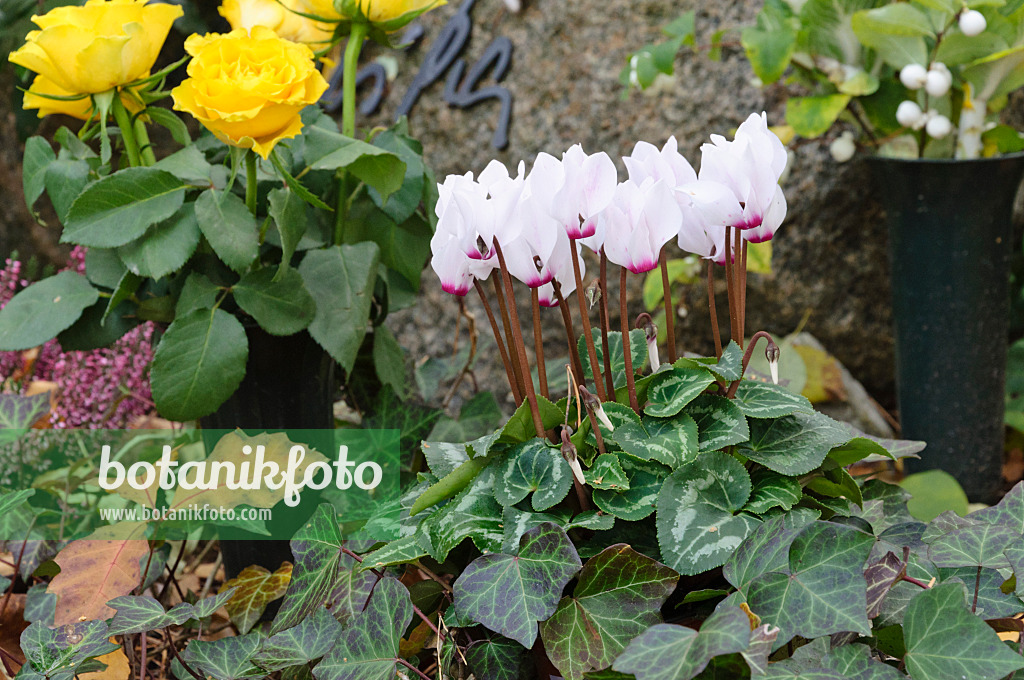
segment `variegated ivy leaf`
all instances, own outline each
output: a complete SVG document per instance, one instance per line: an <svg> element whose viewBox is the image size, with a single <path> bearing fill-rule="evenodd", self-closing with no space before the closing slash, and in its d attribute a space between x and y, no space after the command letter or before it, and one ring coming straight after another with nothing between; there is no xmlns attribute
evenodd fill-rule
<svg viewBox="0 0 1024 680"><path fill-rule="evenodd" d="M871 524L874 533L879 534L896 525L916 522L907 509L907 501L911 498L910 494L901 487L878 479L872 479L863 484L861 491L863 503L857 514Z"/></svg>
<svg viewBox="0 0 1024 680"><path fill-rule="evenodd" d="M666 481L659 495L657 516L658 538L663 558L670 567L683 574L694 575L722 565L761 521L751 515L739 512L747 502L751 489L750 476L740 462L728 454L717 452L703 455L696 460L677 469Z"/></svg>
<svg viewBox="0 0 1024 680"><path fill-rule="evenodd" d="M748 512L760 515L773 508L780 508L784 511L788 511L800 501L803 491L798 481L792 477L781 475L767 469L759 469L751 475L752 489L750 497L746 505L743 509Z"/></svg>
<svg viewBox="0 0 1024 680"><path fill-rule="evenodd" d="M974 608L975 585L977 584L977 596L976 613L985 620L1015 616L1024 610L1024 603L1013 592L1005 593L1000 589L1006 579L997 570L984 568L980 570L980 579L977 567L964 567L953 569L940 569L940 580L944 583L959 581L966 585L966 602L968 606Z"/></svg>
<svg viewBox="0 0 1024 680"><path fill-rule="evenodd" d="M1008 526L991 524L976 519L972 516L965 519L964 523L948 532L929 540L928 557L939 568L970 567L1004 568L1008 566L1003 551L1012 544L1021 542L1021 536Z"/></svg>
<svg viewBox="0 0 1024 680"><path fill-rule="evenodd" d="M854 632L869 636L871 628L866 615L867 607L866 584L863 569L874 542L873 536L850 527L826 522L815 522L802 529L789 546L787 565L781 569L762 574L752 580L746 588L747 601L751 610L763 620L780 628L775 647L781 646L797 635L813 638L840 632Z"/></svg>
<svg viewBox="0 0 1024 680"><path fill-rule="evenodd" d="M532 493L531 503L535 511L543 511L552 507L564 499L572 485L572 471L559 449L552 447L543 439L534 438L511 449L498 464L494 485L495 498L504 506L510 506L520 502Z"/></svg>
<svg viewBox="0 0 1024 680"><path fill-rule="evenodd" d="M100 657L120 647L110 642L107 623L100 621L87 621L60 626L52 629L41 622L33 623L22 632L20 640L22 650L32 671L49 680L73 680L78 668L89 659Z"/></svg>
<svg viewBox="0 0 1024 680"><path fill-rule="evenodd" d="M767 671L768 661L776 638L779 632L777 628L768 624L763 624L750 631L750 642L747 649L741 652L750 669L751 675L762 675Z"/></svg>
<svg viewBox="0 0 1024 680"><path fill-rule="evenodd" d="M333 582L333 586L326 600L326 606L335 618L344 625L365 608L368 599L378 579L371 571L362 569L362 564L347 554L342 554L338 561L337 574Z"/></svg>
<svg viewBox="0 0 1024 680"><path fill-rule="evenodd" d="M617 544L608 548L589 560L584 566L572 596L562 598L554 614L540 625L540 633L548 656L566 680L580 680L585 672L609 667L629 641L649 627L661 621L660 609L675 587L679 575L666 566L636 552L627 544Z"/></svg>
<svg viewBox="0 0 1024 680"><path fill-rule="evenodd" d="M536 640L539 622L548 618L555 612L562 589L582 566L575 548L563 530L555 524L546 523L528 531L523 535L516 555L499 554L485 555L471 562L454 584L455 605L460 614L529 648Z"/></svg>
<svg viewBox="0 0 1024 680"><path fill-rule="evenodd" d="M616 517L629 521L638 521L650 515L657 507L658 496L664 480L670 473L669 468L657 462L641 460L626 453L618 453L619 463L629 484L629 489L624 491L616 491L604 489L596 489L593 494L594 503L599 509Z"/></svg>
<svg viewBox="0 0 1024 680"><path fill-rule="evenodd" d="M475 677L479 680L518 680L524 676L523 665L529 661L528 650L518 643L498 635L493 634L482 640L473 642L465 652L466 660Z"/></svg>
<svg viewBox="0 0 1024 680"><path fill-rule="evenodd" d="M495 465L491 464L481 471L471 483L443 506L436 510L422 523L418 534L419 544L431 557L440 562L446 558L449 552L466 538L470 538L481 552L500 552L503 533L501 523L502 507L494 498Z"/></svg>
<svg viewBox="0 0 1024 680"><path fill-rule="evenodd" d="M254 663L269 672L314 661L326 655L342 633L342 626L326 608L320 608L298 625L271 636L265 640L253 658Z"/></svg>
<svg viewBox="0 0 1024 680"><path fill-rule="evenodd" d="M715 381L714 376L708 371L702 368L671 368L670 370L658 373L651 382L648 392L648 403L644 410L646 415L665 418L676 415L689 403Z"/></svg>
<svg viewBox="0 0 1024 680"><path fill-rule="evenodd" d="M501 552L508 554L515 552L523 534L535 527L548 522L559 525L566 531L575 528L582 528L594 531L607 530L613 528L615 517L592 511L580 513L570 519L570 513L555 508L549 513L533 513L520 510L514 507L506 507L503 512L503 519L504 533Z"/></svg>
<svg viewBox="0 0 1024 680"><path fill-rule="evenodd" d="M794 394L783 388L772 384L749 380L742 380L739 385L735 394L735 403L743 411L746 416L753 418L775 418L789 415L799 410L806 411L812 411L813 407L808 399L801 395Z"/></svg>
<svg viewBox="0 0 1024 680"><path fill-rule="evenodd" d="M585 478L588 485L595 489L602 489L616 491L625 491L629 489L629 482L619 462L618 456L611 454L603 454L598 456L592 467L585 471Z"/></svg>
<svg viewBox="0 0 1024 680"><path fill-rule="evenodd" d="M252 659L262 640L262 636L256 633L251 633L246 635L234 637L227 637L212 641L192 640L181 654L185 662L208 677L218 680L237 680L264 676L265 672L252 663Z"/></svg>
<svg viewBox="0 0 1024 680"><path fill-rule="evenodd" d="M820 413L799 411L791 415L773 419L751 419L749 442L740 447L740 453L746 457L784 475L795 476L805 474L819 467L832 448L850 440L850 434L830 418Z"/></svg>
<svg viewBox="0 0 1024 680"><path fill-rule="evenodd" d="M364 570L373 569L380 569L390 566L411 562L427 555L426 551L420 545L417 536L406 536L390 542L363 556L363 562L360 569Z"/></svg>
<svg viewBox="0 0 1024 680"><path fill-rule="evenodd" d="M893 586L897 584L904 573L907 565L890 550L882 557L870 563L864 570L866 585L867 615L869 619L873 619L881 613L881 607L885 597Z"/></svg>
<svg viewBox="0 0 1024 680"><path fill-rule="evenodd" d="M237 626L241 634L247 633L259 620L269 603L283 596L291 579L292 569L291 563L286 563L273 573L259 565L250 566L242 570L238 576L225 582L221 591L231 588L235 589L225 606L232 622Z"/></svg>
<svg viewBox="0 0 1024 680"><path fill-rule="evenodd" d="M746 441L749 437L749 431L746 419L741 410L730 400L721 396L709 394L702 394L685 407L684 412L693 418L698 428L699 452L718 450L730 445Z"/></svg>
<svg viewBox="0 0 1024 680"><path fill-rule="evenodd" d="M1007 527L1019 535L1024 535L1024 481L1017 483L1010 491L1005 494L998 504L972 513L969 518Z"/></svg>
<svg viewBox="0 0 1024 680"><path fill-rule="evenodd" d="M1004 554L1010 564L1014 574L1016 583L1016 594L1024 600L1024 545L1019 543L1006 547Z"/></svg>
<svg viewBox="0 0 1024 680"><path fill-rule="evenodd" d="M195 619L205 619L211 617L215 612L226 604L231 599L235 592L234 588L226 588L221 590L218 594L199 601L193 607Z"/></svg>
<svg viewBox="0 0 1024 680"><path fill-rule="evenodd" d="M697 456L698 444L698 436L697 425L689 415L680 414L670 418L656 418L645 415L641 424L629 423L617 428L614 433L615 442L626 452L639 459L657 461L674 469L692 460Z"/></svg>
<svg viewBox="0 0 1024 680"><path fill-rule="evenodd" d="M108 626L108 635L116 635L133 634L167 627L173 625L180 625L192 618L197 618L192 604L182 603L167 611L155 598L148 596L123 596L111 600L106 604L117 611Z"/></svg>
<svg viewBox="0 0 1024 680"><path fill-rule="evenodd" d="M667 624L656 624L629 643L622 655L616 659L613 667L616 671L633 674L637 680L689 680L697 676L713 658L745 651L750 643L750 623L746 614L737 607L729 607L715 612L702 624L699 632L683 626Z"/></svg>
<svg viewBox="0 0 1024 680"><path fill-rule="evenodd" d="M295 560L291 578L281 608L272 625L271 635L296 625L324 604L333 586L341 558L343 541L341 532L333 507L328 504L321 504L310 518L294 536L289 544Z"/></svg>
<svg viewBox="0 0 1024 680"><path fill-rule="evenodd" d="M401 582L393 578L384 578L377 586L364 611L359 614L327 655L312 671L316 680L391 680L395 678L398 665L400 641L414 616L409 592Z"/></svg>
<svg viewBox="0 0 1024 680"><path fill-rule="evenodd" d="M823 660L825 667L838 673L842 677L848 680L905 680L905 676L895 668L872 658L869 647L862 644L849 644L836 647L830 650Z"/></svg>
<svg viewBox="0 0 1024 680"><path fill-rule="evenodd" d="M728 559L723 568L723 576L735 587L741 591L756 577L767 572L784 570L788 567L790 545L799 533L818 518L819 514L815 511L804 508L799 508L788 513L771 517L758 527L753 532Z"/></svg>
<svg viewBox="0 0 1024 680"><path fill-rule="evenodd" d="M48 626L52 626L55 618L57 599L56 594L47 592L47 585L43 583L30 587L26 595L24 613L24 620L31 623L40 622Z"/></svg>

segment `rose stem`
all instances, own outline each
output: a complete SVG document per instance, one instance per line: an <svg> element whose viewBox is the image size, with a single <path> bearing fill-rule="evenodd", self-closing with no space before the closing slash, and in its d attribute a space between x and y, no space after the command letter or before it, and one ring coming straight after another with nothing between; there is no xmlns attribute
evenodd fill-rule
<svg viewBox="0 0 1024 680"><path fill-rule="evenodd" d="M343 64L342 133L349 137L355 137L356 91L358 60L368 28L366 23L352 22L345 50ZM340 169L336 174L337 188L337 196L335 210L334 245L342 245L347 208L348 188L348 177L344 169Z"/></svg>
<svg viewBox="0 0 1024 680"><path fill-rule="evenodd" d="M538 381L540 386L540 390L543 397L549 398L548 385L547 381L545 359L543 349L543 341L540 315L539 292L538 288L531 288L531 295L533 322L534 346L538 372Z"/></svg>
<svg viewBox="0 0 1024 680"><path fill-rule="evenodd" d="M667 261L667 254L663 246L660 255L660 265L664 297L669 362L673 364L676 360L676 347L674 327L674 320L675 312L671 296L671 289L668 272Z"/></svg>
<svg viewBox="0 0 1024 680"><path fill-rule="evenodd" d="M148 166L153 166L156 162L156 158L145 125L140 118L136 118L133 124L133 128L139 148L140 158L143 165Z"/></svg>
<svg viewBox="0 0 1024 680"><path fill-rule="evenodd" d="M255 152L250 149L245 152L246 176L246 205L250 213L255 217L257 213L257 174L256 157Z"/></svg>
<svg viewBox="0 0 1024 680"><path fill-rule="evenodd" d="M514 337L512 331L512 327L509 317L508 308L499 278L495 277L492 281L498 302L499 310L502 316L502 320L505 333L505 337L509 350L510 362L516 382L518 386L518 394L516 402L517 407L520 405L525 397L525 387L518 358L515 349Z"/></svg>
<svg viewBox="0 0 1024 680"><path fill-rule="evenodd" d="M737 335L736 340L742 350L744 344L745 300L745 277L744 266L741 256L743 249L742 245L743 241L741 229L736 228L734 235L734 244L733 251L735 259L734 266L734 279L736 302Z"/></svg>
<svg viewBox="0 0 1024 680"><path fill-rule="evenodd" d="M722 345L717 314L715 295L714 264L712 260L708 260L707 265L707 282L709 309L713 335L715 344L716 357L721 359L722 351Z"/></svg>
<svg viewBox="0 0 1024 680"><path fill-rule="evenodd" d="M599 398L602 402L606 400L604 387L602 383L601 370L598 364L588 312L587 308L578 259L578 253L575 240L570 238L571 256L576 287L576 295L582 320L584 335L596 390ZM585 376L580 375L579 379L585 382Z"/></svg>
<svg viewBox="0 0 1024 680"><path fill-rule="evenodd" d="M576 337L570 311L568 305L561 292L560 284L554 280L552 281L561 314L566 331L572 367L576 380L583 380L583 371L577 345Z"/></svg>
<svg viewBox="0 0 1024 680"><path fill-rule="evenodd" d="M137 167L141 165L138 145L134 133L134 129L129 115L122 102L118 93L114 93L113 100L111 106L115 121L120 129L124 145L129 161L130 167Z"/></svg>
<svg viewBox="0 0 1024 680"><path fill-rule="evenodd" d="M496 320L482 285L476 280L474 280L474 285L483 305L492 329L503 365L506 372L507 378L514 397L517 404L522 402L522 398L509 359L505 344L499 331Z"/></svg>
<svg viewBox="0 0 1024 680"><path fill-rule="evenodd" d="M620 277L620 318L627 385L631 407L639 416L639 407L636 392L631 355L626 297L627 275L627 269L623 266Z"/></svg>
<svg viewBox="0 0 1024 680"><path fill-rule="evenodd" d="M529 403L537 437L544 438L544 427L540 416L538 404L532 378L529 370L512 282L505 261L501 247L495 237L494 244L506 290L508 306L513 333L513 339L521 367L521 373L524 382L526 399Z"/></svg>
<svg viewBox="0 0 1024 680"><path fill-rule="evenodd" d="M607 257L602 245L600 252L600 278L601 300L600 312L604 368L607 391L614 398L615 390L612 375L610 352L607 352L609 328L607 272Z"/></svg>

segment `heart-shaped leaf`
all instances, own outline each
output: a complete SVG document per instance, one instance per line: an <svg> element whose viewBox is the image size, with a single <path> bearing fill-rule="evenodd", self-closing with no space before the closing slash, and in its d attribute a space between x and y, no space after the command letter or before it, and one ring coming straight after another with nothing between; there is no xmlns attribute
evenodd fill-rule
<svg viewBox="0 0 1024 680"><path fill-rule="evenodd" d="M735 394L735 403L745 415L751 418L776 418L789 415L799 410L806 411L813 410L810 401L802 395L795 395L787 390L778 386L758 381L742 380L739 385Z"/></svg>
<svg viewBox="0 0 1024 680"><path fill-rule="evenodd" d="M730 400L721 396L709 394L702 394L685 407L684 412L693 418L698 428L699 451L703 452L716 450L745 441L749 438L749 431L746 419L741 410Z"/></svg>
<svg viewBox="0 0 1024 680"><path fill-rule="evenodd" d="M696 457L698 448L698 426L689 415L683 414L668 418L656 418L645 415L641 424L631 422L618 427L613 434L614 440L624 451L641 460L654 460L674 469Z"/></svg>
<svg viewBox="0 0 1024 680"><path fill-rule="evenodd" d="M106 623L102 621L73 622L56 628L51 628L41 622L33 623L21 633L21 648L28 662L29 669L50 680L71 680L75 677L77 668L86 660L98 657L116 650L119 646L110 642Z"/></svg>
<svg viewBox="0 0 1024 680"><path fill-rule="evenodd" d="M619 464L629 484L628 490L618 491L603 489L594 489L593 500L599 509L621 519L632 521L638 521L650 515L657 508L658 496L664 481L671 470L657 462L641 460L626 453L618 454Z"/></svg>
<svg viewBox="0 0 1024 680"><path fill-rule="evenodd" d="M537 511L543 511L559 503L568 493L572 485L572 471L559 449L549 446L544 439L534 438L517 446L508 452L498 466L494 486L495 498L504 506L510 506L520 502L532 493L531 506Z"/></svg>
<svg viewBox="0 0 1024 680"><path fill-rule="evenodd" d="M295 559L292 575L280 610L271 629L272 634L295 626L323 605L331 591L342 555L343 540L334 508L326 503L319 506L311 517L296 533L290 543L291 551Z"/></svg>
<svg viewBox="0 0 1024 680"><path fill-rule="evenodd" d="M253 658L254 663L269 672L312 662L326 655L342 635L342 626L334 616L325 608L320 608L296 626L289 628L267 638Z"/></svg>
<svg viewBox="0 0 1024 680"><path fill-rule="evenodd" d="M495 468L492 464L482 470L465 489L424 520L418 533L419 545L438 561L443 561L451 550L466 538L470 538L480 551L495 552L500 551L503 534L502 523L502 506L494 499Z"/></svg>
<svg viewBox="0 0 1024 680"><path fill-rule="evenodd" d="M584 474L588 485L595 489L599 489L615 491L625 491L629 489L629 481L620 464L618 456L611 454L603 454L598 456L594 463Z"/></svg>
<svg viewBox="0 0 1024 680"><path fill-rule="evenodd" d="M755 514L762 514L773 508L780 508L784 511L789 511L794 505L800 501L803 491L798 481L792 477L779 474L767 469L760 469L751 475L752 488L751 495L743 510Z"/></svg>
<svg viewBox="0 0 1024 680"><path fill-rule="evenodd" d="M1003 552L1010 544L1021 542L1021 536L1008 526L991 524L977 520L972 516L965 519L963 524L944 534L929 540L928 557L936 566L949 568L958 567L979 567L1002 568L1007 566Z"/></svg>
<svg viewBox="0 0 1024 680"><path fill-rule="evenodd" d="M784 475L795 476L805 474L820 466L832 448L850 440L849 433L839 426L829 417L814 412L798 412L792 415L773 419L751 419L749 442L740 447L740 452L748 458Z"/></svg>
<svg viewBox="0 0 1024 680"><path fill-rule="evenodd" d="M646 415L665 418L676 415L690 402L714 382L714 378L709 371L699 368L671 368L670 370L658 373L650 384L648 392L648 403L644 410Z"/></svg>
<svg viewBox="0 0 1024 680"><path fill-rule="evenodd" d="M624 351L621 332L611 331L608 335L608 343L610 350L610 363L612 371L613 384L618 387L626 384ZM646 363L647 352L646 339L643 330L632 330L629 337L632 366L635 372L641 371ZM585 376L587 381L594 382L585 337L581 336L577 342L578 350ZM605 371L604 352L600 334L595 333L594 342L598 364L603 380Z"/></svg>
<svg viewBox="0 0 1024 680"><path fill-rule="evenodd" d="M757 527L730 557L723 567L723 576L737 589L745 591L747 585L759 575L773 571L782 571L788 568L790 547L793 541L802 530L818 518L818 512L804 508L799 508L786 514L773 516Z"/></svg>
<svg viewBox="0 0 1024 680"><path fill-rule="evenodd" d="M109 624L108 635L134 634L181 624L195 616L192 604L182 603L167 611L155 598L148 596L121 596L106 603L118 611Z"/></svg>
<svg viewBox="0 0 1024 680"><path fill-rule="evenodd" d="M251 633L243 636L227 637L212 641L192 640L181 655L185 662L205 675L216 680L238 680L263 676L264 672L252 663L252 659L262 640L262 636L256 633Z"/></svg>

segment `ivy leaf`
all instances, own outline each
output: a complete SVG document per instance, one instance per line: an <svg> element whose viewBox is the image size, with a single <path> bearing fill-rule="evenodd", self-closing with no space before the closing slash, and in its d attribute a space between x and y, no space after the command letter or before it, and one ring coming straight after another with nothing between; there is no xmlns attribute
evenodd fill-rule
<svg viewBox="0 0 1024 680"><path fill-rule="evenodd" d="M292 575L280 610L271 627L271 635L296 625L324 604L332 588L342 554L342 536L333 506L325 503L319 506L311 517L298 531L290 542L291 551L295 559Z"/></svg>
<svg viewBox="0 0 1024 680"><path fill-rule="evenodd" d="M982 619L987 620L1014 616L1024 610L1024 603L1012 593L1003 593L1001 587L1006 580L998 570L983 568L979 577L977 567L964 567L955 569L940 569L940 576L943 583L960 580L965 584L967 591L967 605L973 605L974 599L975 584L978 583L978 595L976 612Z"/></svg>
<svg viewBox="0 0 1024 680"><path fill-rule="evenodd" d="M585 473L585 478L588 485L595 489L618 491L625 491L630 488L628 480L619 462L619 458L613 454L606 453L598 456L593 465Z"/></svg>
<svg viewBox="0 0 1024 680"><path fill-rule="evenodd" d="M540 633L548 656L566 680L579 680L586 671L609 667L629 641L649 627L661 621L660 609L675 587L679 577L673 570L635 551L628 545L618 544L607 548L584 565L572 597L562 598L554 614L540 625Z"/></svg>
<svg viewBox="0 0 1024 680"><path fill-rule="evenodd" d="M763 624L750 631L750 643L747 649L741 653L749 668L752 675L761 675L765 673L768 667L768 660L780 629L769 624Z"/></svg>
<svg viewBox="0 0 1024 680"><path fill-rule="evenodd" d="M608 343L610 351L610 361L613 383L617 387L626 384L625 365L625 359L621 332L611 331L608 335ZM633 370L639 372L644 367L647 356L647 350L646 339L642 330L631 330L629 338ZM585 337L581 336L577 342L578 350L586 380L593 383L593 376ZM599 334L595 334L594 341L598 365L604 379L604 372L605 368L603 344Z"/></svg>
<svg viewBox="0 0 1024 680"><path fill-rule="evenodd" d="M393 680L398 666L400 640L414 617L409 592L396 578L384 578L377 586L364 611L357 616L330 652L312 671L316 680Z"/></svg>
<svg viewBox="0 0 1024 680"><path fill-rule="evenodd" d="M356 615L363 611L378 579L376 575L367 570L362 569L360 564L350 555L342 554L338 566L338 570L333 587L326 601L327 608L336 620L346 626Z"/></svg>
<svg viewBox="0 0 1024 680"><path fill-rule="evenodd" d="M1012 568L1016 582L1016 591L1017 595L1024 599L1024 545L1014 545L1008 546L1004 553Z"/></svg>
<svg viewBox="0 0 1024 680"><path fill-rule="evenodd" d="M232 287L232 292L239 307L254 318L259 325L270 334L282 336L297 333L309 326L317 311L316 303L304 284L302 276L292 268L277 272L271 268L265 267L244 274L239 282Z"/></svg>
<svg viewBox="0 0 1024 680"><path fill-rule="evenodd" d="M0 351L19 351L39 346L74 324L86 309L96 302L99 296L98 292L85 277L73 271L67 270L42 280L21 290L9 300L0 312Z"/></svg>
<svg viewBox="0 0 1024 680"><path fill-rule="evenodd" d="M564 499L572 485L572 471L559 450L549 446L544 439L534 438L517 446L507 453L498 466L494 486L495 499L504 506L510 506L520 502L532 492L531 506L538 512L552 507Z"/></svg>
<svg viewBox="0 0 1024 680"><path fill-rule="evenodd" d="M742 380L737 389L734 401L743 413L750 418L776 418L792 414L797 411L812 411L813 407L806 397L794 394L776 385L749 380Z"/></svg>
<svg viewBox="0 0 1024 680"><path fill-rule="evenodd" d="M795 476L807 473L820 466L832 448L850 440L850 435L829 417L813 412L798 412L792 415L774 419L753 419L750 424L750 441L740 447L740 453L750 459L784 475Z"/></svg>
<svg viewBox="0 0 1024 680"><path fill-rule="evenodd" d="M469 537L481 551L496 552L500 550L503 535L502 522L502 508L494 498L495 473L493 464L481 471L465 489L424 521L419 532L420 545L436 560L440 562L465 538Z"/></svg>
<svg viewBox="0 0 1024 680"><path fill-rule="evenodd" d="M641 424L629 422L617 428L613 434L614 440L624 451L641 460L655 460L673 469L696 458L698 450L698 426L691 417L684 413L670 418L656 418L645 415Z"/></svg>
<svg viewBox="0 0 1024 680"><path fill-rule="evenodd" d="M683 626L668 624L656 624L629 643L624 652L616 659L613 667L616 671L633 674L637 680L689 680L699 674L714 657L741 652L748 648L750 641L750 621L746 614L738 607L730 607L714 613L702 624L699 632Z"/></svg>
<svg viewBox="0 0 1024 680"><path fill-rule="evenodd" d="M492 635L484 640L473 643L465 652L467 662L474 675L480 680L517 680L522 677L521 670L524 663L528 658L528 650L518 643L498 635Z"/></svg>
<svg viewBox="0 0 1024 680"><path fill-rule="evenodd" d="M506 507L503 512L502 522L504 530L501 552L508 554L514 553L523 534L527 531L540 525L549 522L559 525L566 531L575 528L581 528L598 531L611 529L614 525L614 516L602 514L592 511L580 513L570 519L568 511L555 510L551 513L540 513L526 512L514 507Z"/></svg>
<svg viewBox="0 0 1024 680"><path fill-rule="evenodd" d="M1000 678L1024 668L1024 659L1002 643L997 634L980 619L969 611L965 602L963 585L958 583L946 583L919 592L910 603L904 618L903 633L907 652L904 661L913 680L961 680L965 677L980 680Z"/></svg>
<svg viewBox="0 0 1024 680"><path fill-rule="evenodd" d="M881 558L865 567L864 574L866 583L867 615L869 619L875 619L881 612L881 608L885 597L893 586L899 582L906 569L906 564L890 550Z"/></svg>
<svg viewBox="0 0 1024 680"><path fill-rule="evenodd" d="M273 573L259 565L250 566L242 570L238 576L225 582L221 588L221 592L229 588L234 588L234 592L225 605L231 620L238 628L241 634L247 634L259 620L269 603L283 596L291 579L292 567L291 563L286 563Z"/></svg>
<svg viewBox="0 0 1024 680"><path fill-rule="evenodd" d="M928 557L937 567L1006 567L1006 561L1003 551L1012 543L1021 541L1021 536L1008 526L991 524L968 517L962 525L936 538L929 540Z"/></svg>
<svg viewBox="0 0 1024 680"><path fill-rule="evenodd" d="M1018 535L1024 535L1024 482L1018 482L1012 489L1005 494L998 504L976 511L969 516L970 519L978 520L1009 528Z"/></svg>
<svg viewBox="0 0 1024 680"><path fill-rule="evenodd" d="M708 370L696 368L671 368L670 370L658 373L650 384L648 392L649 402L644 410L646 415L665 418L673 416L714 382L714 378Z"/></svg>
<svg viewBox="0 0 1024 680"><path fill-rule="evenodd" d="M180 604L168 611L154 598L149 596L136 597L132 596L121 596L106 603L117 611L109 624L108 635L118 635L133 634L181 624L193 617L193 608L191 604L185 603Z"/></svg>
<svg viewBox="0 0 1024 680"><path fill-rule="evenodd" d="M192 640L181 655L186 663L216 680L237 680L262 676L264 672L252 663L252 659L263 638L255 632L246 635L234 637L227 637L212 641Z"/></svg>
<svg viewBox="0 0 1024 680"><path fill-rule="evenodd" d="M656 509L659 495L664 480L670 472L668 468L656 462L645 461L624 453L618 456L619 462L629 486L628 490L618 491L596 489L593 494L594 503L599 509L616 517L629 521L638 521L650 515Z"/></svg>
<svg viewBox="0 0 1024 680"><path fill-rule="evenodd" d="M563 587L581 569L581 562L573 545L562 529L556 525L547 523L530 530L523 535L516 555L497 554L485 555L473 561L456 581L454 585L456 607L461 614L527 647L532 647L538 632L537 622L549 618L557 608L559 596Z"/></svg>
<svg viewBox="0 0 1024 680"><path fill-rule="evenodd" d="M670 567L683 574L694 575L722 565L760 521L744 513L736 514L747 502L751 489L750 478L742 464L732 456L717 452L704 455L676 470L666 481L659 496L657 518L658 538L663 558Z"/></svg>
<svg viewBox="0 0 1024 680"><path fill-rule="evenodd" d="M326 608L320 608L296 626L282 631L266 639L252 659L254 663L269 672L280 670L292 666L309 663L326 655L342 634L342 626Z"/></svg>
<svg viewBox="0 0 1024 680"><path fill-rule="evenodd" d="M57 601L56 595L48 592L46 584L38 584L28 589L25 601L24 620L31 623L40 622L52 627L54 621Z"/></svg>
<svg viewBox="0 0 1024 680"><path fill-rule="evenodd" d="M792 542L788 552L788 568L763 574L755 578L746 588L747 600L751 609L765 621L781 628L775 645L780 646L797 635L809 638L849 631L869 636L871 628L867 616L866 584L863 568L874 542L873 537L850 527L824 522L816 522L803 529Z"/></svg>
<svg viewBox="0 0 1024 680"><path fill-rule="evenodd" d="M893 667L872 658L868 646L861 644L850 644L833 648L823 659L825 666L848 680L900 680L906 677Z"/></svg>
<svg viewBox="0 0 1024 680"><path fill-rule="evenodd" d="M224 606L231 598L235 592L232 588L227 588L221 590L218 594L202 599L194 605L194 618L200 619L206 619L212 616L219 609Z"/></svg>
<svg viewBox="0 0 1024 680"><path fill-rule="evenodd" d="M51 628L41 622L33 623L22 632L20 640L22 650L31 669L49 680L72 680L79 666L88 659L95 658L116 650L120 647L110 642L106 623L102 621L73 622L56 628Z"/></svg>
<svg viewBox="0 0 1024 680"><path fill-rule="evenodd" d="M685 407L684 411L694 419L698 428L699 452L718 450L730 445L746 441L750 436L747 422L742 412L731 400L718 395L702 394Z"/></svg>
<svg viewBox="0 0 1024 680"><path fill-rule="evenodd" d="M751 476L752 488L750 497L743 509L747 512L760 515L773 508L780 508L784 511L788 511L800 501L803 491L798 481L792 477L782 475L767 469L759 469Z"/></svg>

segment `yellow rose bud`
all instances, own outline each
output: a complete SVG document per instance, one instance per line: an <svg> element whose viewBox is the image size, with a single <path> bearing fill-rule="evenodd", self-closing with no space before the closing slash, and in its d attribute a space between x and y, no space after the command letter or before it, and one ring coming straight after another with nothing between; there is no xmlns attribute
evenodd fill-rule
<svg viewBox="0 0 1024 680"><path fill-rule="evenodd" d="M188 112L220 139L233 146L252 149L265 159L280 140L297 136L302 128L300 113L305 107L318 101L329 85L314 66L314 54L308 46L281 39L271 29L255 25L249 34L242 28L227 34L192 35L185 41L185 49L192 57L187 68L189 77L172 91L175 110Z"/></svg>
<svg viewBox="0 0 1024 680"><path fill-rule="evenodd" d="M310 13L296 0L224 0L218 11L229 23L232 29L241 29L250 30L255 26L263 26L271 29L280 37L290 41L323 45L330 41L333 33L333 26L314 21L298 13Z"/></svg>
<svg viewBox="0 0 1024 680"><path fill-rule="evenodd" d="M297 9L306 14L334 21L340 21L346 18L335 9L333 0L295 0Z"/></svg>
<svg viewBox="0 0 1024 680"><path fill-rule="evenodd" d="M428 11L445 4L447 0L358 0L360 10L372 23L380 23L393 20L414 11Z"/></svg>
<svg viewBox="0 0 1024 680"><path fill-rule="evenodd" d="M24 46L9 55L9 60L41 75L63 91L74 94L96 94L121 86L148 75L175 19L183 14L182 7L168 4L146 4L147 0L90 0L83 6L63 6L31 19L41 29L28 33Z"/></svg>

